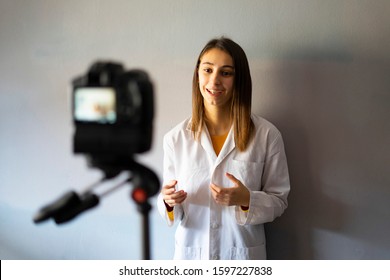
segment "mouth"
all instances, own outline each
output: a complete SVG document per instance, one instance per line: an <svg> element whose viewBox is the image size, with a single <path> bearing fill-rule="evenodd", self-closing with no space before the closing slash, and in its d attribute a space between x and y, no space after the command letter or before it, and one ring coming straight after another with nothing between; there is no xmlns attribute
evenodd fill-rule
<svg viewBox="0 0 390 280"><path fill-rule="evenodd" d="M216 97L217 96L221 95L223 92L222 90L217 90L207 89L206 87L206 91L211 95Z"/></svg>

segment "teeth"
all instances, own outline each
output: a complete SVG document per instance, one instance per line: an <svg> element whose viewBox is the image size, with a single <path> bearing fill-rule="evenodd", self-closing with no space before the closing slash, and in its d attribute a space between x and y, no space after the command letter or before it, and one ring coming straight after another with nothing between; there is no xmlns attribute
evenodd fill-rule
<svg viewBox="0 0 390 280"><path fill-rule="evenodd" d="M218 94L222 92L220 91L212 90L208 90L210 93L216 95L214 94Z"/></svg>

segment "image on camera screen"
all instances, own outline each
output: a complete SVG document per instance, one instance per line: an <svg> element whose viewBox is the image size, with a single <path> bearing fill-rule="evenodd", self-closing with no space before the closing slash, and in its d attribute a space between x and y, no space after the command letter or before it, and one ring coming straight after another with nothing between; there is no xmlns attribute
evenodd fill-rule
<svg viewBox="0 0 390 280"><path fill-rule="evenodd" d="M97 88L89 87L82 88L76 88L74 94L74 117L76 121L86 122L107 123L115 123L117 117L116 114L116 97L114 88L95 87Z"/></svg>

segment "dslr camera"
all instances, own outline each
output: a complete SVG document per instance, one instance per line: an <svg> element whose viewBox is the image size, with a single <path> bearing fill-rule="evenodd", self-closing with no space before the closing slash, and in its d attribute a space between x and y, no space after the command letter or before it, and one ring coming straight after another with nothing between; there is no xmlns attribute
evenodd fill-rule
<svg viewBox="0 0 390 280"><path fill-rule="evenodd" d="M73 107L73 118L75 126L73 148L75 154L84 154L90 157L91 165L106 171L115 167L120 168L128 162L134 154L146 152L150 149L152 141L153 119L154 115L153 86L146 72L139 70L126 71L122 65L118 63L98 61L91 65L88 72L84 75L76 78L72 81L73 87L72 99Z"/></svg>
<svg viewBox="0 0 390 280"><path fill-rule="evenodd" d="M52 218L58 224L69 221L81 213L98 205L101 198L120 187L132 182L134 186L132 196L144 218L143 222L145 241L145 258L149 258L147 239L149 238L148 217L147 215L151 208L148 199L159 191L160 185L158 177L152 170L136 161L133 155L147 151L151 148L154 111L153 86L146 72L139 70L126 71L120 63L98 61L92 64L87 73L72 80L72 114L75 127L73 138L73 153L78 154L84 154L88 159L90 166L98 168L104 172L104 176L97 182L92 184L80 194L74 191L69 191L58 199L40 209L34 217L34 222L38 223ZM123 170L132 172L125 180L105 192L100 197L93 191L104 182L118 176Z"/></svg>

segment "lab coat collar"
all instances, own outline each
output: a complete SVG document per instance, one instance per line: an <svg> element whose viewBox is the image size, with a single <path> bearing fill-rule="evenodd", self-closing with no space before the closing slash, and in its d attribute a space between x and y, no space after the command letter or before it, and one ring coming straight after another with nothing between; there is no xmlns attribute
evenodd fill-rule
<svg viewBox="0 0 390 280"><path fill-rule="evenodd" d="M200 143L203 148L206 152L211 160L215 163L215 167L217 166L234 150L235 146L233 127L233 125L231 128L223 146L223 147L218 156L216 154L214 150L209 132L206 125L204 125L200 137ZM191 121L190 121L187 126L187 130L191 130Z"/></svg>
<svg viewBox="0 0 390 280"><path fill-rule="evenodd" d="M232 126L226 139L222 149L219 154L217 158L217 161L215 166L219 165L235 148L234 134L233 130L233 126Z"/></svg>

